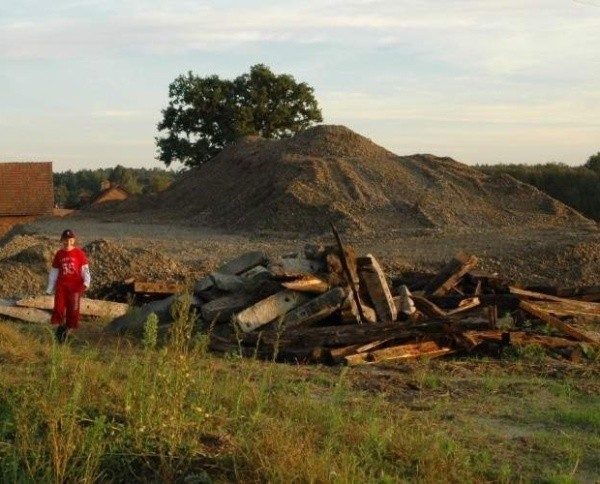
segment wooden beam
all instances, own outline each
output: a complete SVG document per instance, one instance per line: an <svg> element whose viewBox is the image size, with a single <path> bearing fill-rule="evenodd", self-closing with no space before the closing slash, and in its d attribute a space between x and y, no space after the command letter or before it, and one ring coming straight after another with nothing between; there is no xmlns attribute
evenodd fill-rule
<svg viewBox="0 0 600 484"><path fill-rule="evenodd" d="M577 304L579 301L573 301L573 304L555 301L535 301L535 305L548 312L549 313L559 317L568 316L582 316L586 318L591 318L596 319L600 318L600 304L598 308L593 308L583 307Z"/></svg>
<svg viewBox="0 0 600 484"><path fill-rule="evenodd" d="M541 301L549 301L559 303L567 307L580 309L580 310L589 314L596 314L600 315L600 303L582 301L574 299L569 299L522 289L510 286L509 287L509 292L521 299L529 299Z"/></svg>
<svg viewBox="0 0 600 484"><path fill-rule="evenodd" d="M397 309L383 271L374 256L368 254L364 257L357 258L359 277L364 286L365 286L377 313L379 320L385 323L391 323L397 319Z"/></svg>
<svg viewBox="0 0 600 484"><path fill-rule="evenodd" d="M449 316L457 314L474 308L480 306L480 299L477 297L472 297L470 298L466 298L462 300L457 308L450 310L446 311L446 315Z"/></svg>
<svg viewBox="0 0 600 484"><path fill-rule="evenodd" d="M339 256L349 287L350 287L352 296L358 313L358 323L361 324L366 320L360 299L358 290L354 282L354 278L347 259L346 256L346 251L339 234L334 224L330 220L330 225L335 238L339 251Z"/></svg>
<svg viewBox="0 0 600 484"><path fill-rule="evenodd" d="M313 274L303 274L294 280L282 282L282 286L288 289L303 292L318 294L322 294L326 292L330 289L329 283L323 279Z"/></svg>
<svg viewBox="0 0 600 484"><path fill-rule="evenodd" d="M361 324L361 321L373 324L377 322L377 315L374 309L367 305L359 298L362 314L362 319L352 294L350 294L343 303L341 313L342 320L343 324Z"/></svg>
<svg viewBox="0 0 600 484"><path fill-rule="evenodd" d="M44 310L33 308L4 305L0 305L0 313L1 315L20 320L33 323L50 323L51 313Z"/></svg>
<svg viewBox="0 0 600 484"><path fill-rule="evenodd" d="M124 303L118 303L109 301L81 298L80 305L80 314L84 316L89 316L115 318L126 314L129 309L129 305ZM43 295L17 300L16 303L17 306L41 309L52 310L54 306L54 297L50 295Z"/></svg>
<svg viewBox="0 0 600 484"><path fill-rule="evenodd" d="M445 355L454 352L451 348L442 346L434 341L424 341L426 342L406 344L358 354L345 356L344 359L348 365L353 366L365 364L372 364L377 362L404 359L412 359L422 357L427 357L431 358Z"/></svg>
<svg viewBox="0 0 600 484"><path fill-rule="evenodd" d="M434 319L438 319L447 320L448 318L446 312L440 308L435 304L426 298L421 296L417 296L413 295L412 298L416 308L422 313L428 317Z"/></svg>
<svg viewBox="0 0 600 484"><path fill-rule="evenodd" d="M579 341L584 341L591 344L600 349L600 341L599 341L584 333L570 325L565 323L553 316L534 304L526 301L521 301L519 306L523 311L539 319L543 322L557 329Z"/></svg>
<svg viewBox="0 0 600 484"><path fill-rule="evenodd" d="M468 255L462 252L458 252L455 256L434 278L424 289L426 295L431 295L438 296L446 294L449 290L456 286L462 277L476 266L478 262L478 258L473 255Z"/></svg>

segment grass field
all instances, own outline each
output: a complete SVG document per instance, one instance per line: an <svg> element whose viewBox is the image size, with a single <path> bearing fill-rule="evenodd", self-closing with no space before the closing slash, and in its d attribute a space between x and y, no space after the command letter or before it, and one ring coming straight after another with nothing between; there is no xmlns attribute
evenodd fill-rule
<svg viewBox="0 0 600 484"><path fill-rule="evenodd" d="M206 336L190 336L190 322L181 317L167 341L157 344L157 333L148 330L143 340L108 337L101 332L102 322L86 322L64 347L53 343L51 328L0 321L0 482L287 482L594 482L600 482L600 362L593 357L577 364L551 358L535 348L506 355L501 359L447 359L353 368L280 364L230 355L222 357L208 353Z"/></svg>

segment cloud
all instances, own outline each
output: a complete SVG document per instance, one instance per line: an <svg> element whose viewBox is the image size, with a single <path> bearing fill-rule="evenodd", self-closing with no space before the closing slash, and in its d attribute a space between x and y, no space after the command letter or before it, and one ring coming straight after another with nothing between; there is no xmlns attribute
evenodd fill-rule
<svg viewBox="0 0 600 484"><path fill-rule="evenodd" d="M148 2L142 9L134 2L124 2L119 10L117 1L100 3L97 11L91 10L86 14L84 9L99 2L76 2L70 7L79 14L70 17L65 6L55 16L34 14L6 18L0 25L0 56L6 58L53 58L121 52L181 52L197 49L215 50L232 49L248 43L277 42L301 43L312 42L354 45L403 44L419 45L442 59L466 59L469 53L478 58L491 55L490 67L499 71L512 70L530 62L530 58L521 56L520 46L532 47L544 32L560 32L562 37L593 40L598 24L600 9L582 8L569 2L532 0L524 6L524 2L514 0L500 1L403 1L383 0L367 1L309 0L305 2L293 1L283 6L266 2L240 2L228 7L212 7L191 2L169 2L168 7L156 2Z"/></svg>

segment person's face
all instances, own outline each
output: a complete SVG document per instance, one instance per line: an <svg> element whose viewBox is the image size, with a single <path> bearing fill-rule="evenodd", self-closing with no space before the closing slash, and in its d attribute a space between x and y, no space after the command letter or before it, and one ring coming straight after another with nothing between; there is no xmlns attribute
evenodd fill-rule
<svg viewBox="0 0 600 484"><path fill-rule="evenodd" d="M75 238L63 238L65 239L61 239L61 241L63 245L64 248L67 249L74 247L75 243Z"/></svg>

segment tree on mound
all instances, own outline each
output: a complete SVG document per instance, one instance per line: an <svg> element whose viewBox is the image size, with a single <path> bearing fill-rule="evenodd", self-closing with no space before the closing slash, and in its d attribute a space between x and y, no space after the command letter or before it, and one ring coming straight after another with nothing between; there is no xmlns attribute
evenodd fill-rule
<svg viewBox="0 0 600 484"><path fill-rule="evenodd" d="M297 83L290 74L275 75L266 65L259 64L251 67L250 72L232 80L224 80L215 75L202 78L189 72L176 78L169 86L170 103L162 112L163 118L157 125L159 132L166 132L165 136L157 136L158 159L168 166L176 160L189 167L200 166L220 152L224 146L243 136L256 135L266 138L283 138L290 137L322 120L321 112L313 93L313 88L305 83Z"/></svg>

